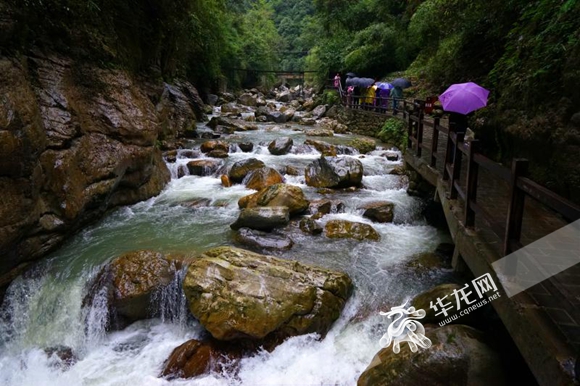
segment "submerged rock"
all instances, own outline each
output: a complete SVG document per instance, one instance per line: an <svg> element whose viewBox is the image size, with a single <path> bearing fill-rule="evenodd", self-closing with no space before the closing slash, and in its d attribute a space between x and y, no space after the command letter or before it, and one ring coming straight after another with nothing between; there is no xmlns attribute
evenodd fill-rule
<svg viewBox="0 0 580 386"><path fill-rule="evenodd" d="M277 227L283 227L289 223L289 211L287 207L281 206L275 207L260 207L246 208L242 209L236 222L230 225L231 228L235 230L245 227L253 229L269 231Z"/></svg>
<svg viewBox="0 0 580 386"><path fill-rule="evenodd" d="M337 154L337 150L336 146L333 145L326 142L317 140L307 139L304 143L304 144L309 145L313 147L320 152L324 156L336 156Z"/></svg>
<svg viewBox="0 0 580 386"><path fill-rule="evenodd" d="M303 264L298 262L279 259L231 247L218 247L206 251L190 265L183 284L190 311L211 334L215 338L221 340L249 341L258 344L275 344L288 337L315 332L324 335L338 317L352 291L352 282L346 274Z"/></svg>
<svg viewBox="0 0 580 386"><path fill-rule="evenodd" d="M352 238L358 240L368 240L379 241L380 236L373 227L367 224L342 220L329 220L325 227L325 235L329 238Z"/></svg>
<svg viewBox="0 0 580 386"><path fill-rule="evenodd" d="M160 376L170 380L177 378L191 378L212 372L221 372L227 366L231 366L233 362L239 360L243 352L239 349L213 340L207 341L200 341L192 339L175 348L165 362Z"/></svg>
<svg viewBox="0 0 580 386"><path fill-rule="evenodd" d="M283 137L275 140L270 143L268 147L269 152L274 155L284 155L288 153L292 147L293 145L293 141L291 138L287 137Z"/></svg>
<svg viewBox="0 0 580 386"><path fill-rule="evenodd" d="M253 150L254 144L250 142L241 142L243 143L238 143L239 148L243 151L241 152L250 152Z"/></svg>
<svg viewBox="0 0 580 386"><path fill-rule="evenodd" d="M231 187L232 185L232 184L228 176L226 175L222 175L220 178L221 182L224 187Z"/></svg>
<svg viewBox="0 0 580 386"><path fill-rule="evenodd" d="M78 357L71 347L66 346L55 346L44 349L44 351L48 357L56 359L56 363L54 363L54 366L66 370L68 369L78 361Z"/></svg>
<svg viewBox="0 0 580 386"><path fill-rule="evenodd" d="M310 186L322 188L344 188L352 186L359 187L363 177L363 165L359 160L351 157L321 157L306 167L305 174L306 184Z"/></svg>
<svg viewBox="0 0 580 386"><path fill-rule="evenodd" d="M272 168L267 167L263 167L263 168L252 170L246 177L243 182L249 190L250 189L260 190L269 186L280 183L284 182L283 176L276 170Z"/></svg>
<svg viewBox="0 0 580 386"><path fill-rule="evenodd" d="M313 235L317 235L322 233L323 229L321 225L316 222L315 219L311 218L304 218L300 221L299 225L300 229L305 233Z"/></svg>
<svg viewBox="0 0 580 386"><path fill-rule="evenodd" d="M230 170L229 175L230 180L234 183L241 183L244 179L251 171L265 167L265 164L261 161L255 158L248 159L242 160L233 164Z"/></svg>
<svg viewBox="0 0 580 386"><path fill-rule="evenodd" d="M308 208L309 202L305 197L301 188L296 186L285 184L276 184L263 189L256 193L240 198L238 204L240 208L271 207L285 206L289 209L290 215L300 214Z"/></svg>
<svg viewBox="0 0 580 386"><path fill-rule="evenodd" d="M372 220L373 221L381 223L388 223L393 221L394 213L394 204L390 202L383 201L379 202L368 203L358 208L364 210L363 216Z"/></svg>
<svg viewBox="0 0 580 386"><path fill-rule="evenodd" d="M234 236L235 241L243 245L254 248L269 250L287 250L291 249L294 243L288 236L281 235L254 230L247 228L241 228Z"/></svg>
<svg viewBox="0 0 580 386"><path fill-rule="evenodd" d="M459 325L448 325L427 332L426 336L431 340L432 346L427 349L420 349L414 354L405 342L401 344L401 350L397 355L393 352L392 347L386 347L377 353L371 363L361 375L358 381L357 386L400 386L423 385L435 386L464 385L501 385L505 384L501 363L498 355L483 341L483 333L470 327Z"/></svg>

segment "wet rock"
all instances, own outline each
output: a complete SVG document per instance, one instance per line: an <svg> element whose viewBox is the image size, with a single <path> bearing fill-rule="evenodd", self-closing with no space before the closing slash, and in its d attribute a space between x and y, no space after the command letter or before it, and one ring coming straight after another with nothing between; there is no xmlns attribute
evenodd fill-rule
<svg viewBox="0 0 580 386"><path fill-rule="evenodd" d="M273 250L287 250L291 249L294 243L288 236L281 235L255 230L248 228L240 228L234 237L236 242L245 246L256 249Z"/></svg>
<svg viewBox="0 0 580 386"><path fill-rule="evenodd" d="M423 275L428 274L435 270L443 268L450 268L450 265L446 264L443 260L441 256L433 252L424 252L412 256L410 261L405 264L406 269L410 269L414 271L418 275Z"/></svg>
<svg viewBox="0 0 580 386"><path fill-rule="evenodd" d="M213 150L207 153L207 156L213 158L226 158L229 156L228 152L220 149L215 149L217 150Z"/></svg>
<svg viewBox="0 0 580 386"><path fill-rule="evenodd" d="M292 138L287 137L283 137L275 140L270 143L268 147L269 152L274 155L284 155L288 153L292 147L293 146L293 142Z"/></svg>
<svg viewBox="0 0 580 386"><path fill-rule="evenodd" d="M307 116L303 117L299 120L299 123L305 126L314 126L316 123L316 118L306 117ZM313 131L311 130L307 131L306 130L306 135L309 131ZM327 136L332 136L334 133L331 135L324 135ZM327 133L326 131L325 133Z"/></svg>
<svg viewBox="0 0 580 386"><path fill-rule="evenodd" d="M227 153L229 150L229 145L227 142L216 140L205 141L200 147L200 150L204 153L208 153L212 151L217 150L223 151Z"/></svg>
<svg viewBox="0 0 580 386"><path fill-rule="evenodd" d="M291 91L282 91L276 98L277 101L282 102L290 102L293 98L291 93L289 92Z"/></svg>
<svg viewBox="0 0 580 386"><path fill-rule="evenodd" d="M349 146L353 147L353 148L357 149L360 154L365 154L370 152L376 149L376 143L374 140L366 138L356 138L349 142Z"/></svg>
<svg viewBox="0 0 580 386"><path fill-rule="evenodd" d="M249 93L245 93L241 95L238 99L240 103L246 106L256 107L257 105L257 98L256 96Z"/></svg>
<svg viewBox="0 0 580 386"><path fill-rule="evenodd" d="M305 197L301 188L296 186L285 184L276 184L263 189L256 193L240 198L238 204L240 208L273 207L283 206L288 208L291 215L299 214L305 211L309 207L309 202Z"/></svg>
<svg viewBox="0 0 580 386"><path fill-rule="evenodd" d="M260 207L246 208L242 209L237 220L229 226L235 230L245 227L258 230L269 231L277 227L283 227L289 223L289 211L287 207L279 206L272 207Z"/></svg>
<svg viewBox="0 0 580 386"><path fill-rule="evenodd" d="M254 147L253 143L249 142L241 142L243 143L238 143L239 148L244 152L250 152L252 151Z"/></svg>
<svg viewBox="0 0 580 386"><path fill-rule="evenodd" d="M303 174L300 170L293 166L289 165L288 165L283 168L283 174L285 174L293 176L298 176Z"/></svg>
<svg viewBox="0 0 580 386"><path fill-rule="evenodd" d="M229 173L230 180L234 183L241 183L244 179L251 171L265 167L265 164L261 161L255 158L244 159L233 164L231 169Z"/></svg>
<svg viewBox="0 0 580 386"><path fill-rule="evenodd" d="M222 372L226 367L230 367L241 358L242 352L239 348L234 347L213 340L207 341L200 341L192 339L186 342L174 349L164 364L164 368L160 375L168 380L172 380L178 378L191 378L212 372Z"/></svg>
<svg viewBox="0 0 580 386"><path fill-rule="evenodd" d="M399 154L395 152L384 152L386 153L382 153L381 156L386 158L389 161L398 161L399 159Z"/></svg>
<svg viewBox="0 0 580 386"><path fill-rule="evenodd" d="M450 266L451 264L452 259L455 247L455 245L451 243L441 243L436 247L435 252L436 254L440 256L447 266Z"/></svg>
<svg viewBox="0 0 580 386"><path fill-rule="evenodd" d="M308 98L302 105L302 108L305 110L310 111L315 107L315 103L313 99L312 98Z"/></svg>
<svg viewBox="0 0 580 386"><path fill-rule="evenodd" d="M312 115L315 119L319 119L323 117L326 112L327 108L325 105L320 105L318 106L312 110Z"/></svg>
<svg viewBox="0 0 580 386"><path fill-rule="evenodd" d="M246 177L243 182L248 189L260 190L269 186L280 183L284 183L284 178L277 170L267 167L263 167L263 168L252 170Z"/></svg>
<svg viewBox="0 0 580 386"><path fill-rule="evenodd" d="M236 131L247 131L249 126L248 122L242 120L236 119L227 118L222 116L215 116L208 122L207 126L217 131L229 134L231 134Z"/></svg>
<svg viewBox="0 0 580 386"><path fill-rule="evenodd" d="M358 240L371 240L376 241L380 240L380 236L373 227L367 224L356 222L352 222L344 220L329 220L325 227L325 235L329 238L352 238Z"/></svg>
<svg viewBox="0 0 580 386"><path fill-rule="evenodd" d="M423 385L437 386L460 385L505 385L500 357L484 342L483 333L470 327L461 325L445 325L447 326L427 331L426 336L432 341L432 346L427 349L419 349L414 354L405 342L401 344L401 350L397 355L393 352L392 347L387 347L381 350L373 359L371 363L361 375L358 381L357 386L400 386Z"/></svg>
<svg viewBox="0 0 580 386"><path fill-rule="evenodd" d="M324 129L333 131L334 133L341 134L347 132L347 127L343 124L341 124L337 121L333 119L327 118L323 118L318 121L318 122L320 126Z"/></svg>
<svg viewBox="0 0 580 386"><path fill-rule="evenodd" d="M321 188L344 188L352 186L360 186L363 175L363 167L361 162L357 159L350 157L321 157L306 167L305 173L306 185Z"/></svg>
<svg viewBox="0 0 580 386"><path fill-rule="evenodd" d="M339 315L352 291L352 282L346 274L327 270L292 261L274 258L231 247L220 247L208 250L190 265L183 285L190 311L210 333L216 339L229 341L233 340L254 342L258 344L269 343L275 344L288 337L315 332L324 336Z"/></svg>
<svg viewBox="0 0 580 386"><path fill-rule="evenodd" d="M104 287L108 297L110 320L110 327L116 329L125 327L128 323L153 317L157 309L153 302L155 293L172 283L176 274L176 264L167 260L165 255L155 251L141 250L126 253L116 258L102 269L83 304L92 304L96 296Z"/></svg>
<svg viewBox="0 0 580 386"><path fill-rule="evenodd" d="M284 116L286 122L291 122L296 112L294 109L289 108L282 112Z"/></svg>
<svg viewBox="0 0 580 386"><path fill-rule="evenodd" d="M232 185L232 184L228 176L227 175L223 175L220 177L222 185L225 187L231 187Z"/></svg>
<svg viewBox="0 0 580 386"><path fill-rule="evenodd" d="M405 165L396 165L389 173L389 174L394 175L398 175L400 176L407 175L407 172L404 166Z"/></svg>
<svg viewBox="0 0 580 386"><path fill-rule="evenodd" d="M218 100L218 96L214 94L207 94L207 104L211 106L215 106Z"/></svg>
<svg viewBox="0 0 580 386"><path fill-rule="evenodd" d="M323 141L314 140L310 139L308 139L303 143L305 144L313 147L320 152L324 156L336 156L337 154L337 150L336 146L333 145Z"/></svg>
<svg viewBox="0 0 580 386"><path fill-rule="evenodd" d="M333 131L329 129L320 128L316 128L314 129L310 129L305 131L306 136L314 136L327 137L334 136L334 132Z"/></svg>
<svg viewBox="0 0 580 386"><path fill-rule="evenodd" d="M266 114L267 121L271 121L277 123L285 123L286 121L286 116L282 113L278 111L268 111Z"/></svg>
<svg viewBox="0 0 580 386"><path fill-rule="evenodd" d="M195 209L207 207L211 206L212 201L210 199L204 198L199 198L191 200L182 202L178 205L188 208Z"/></svg>
<svg viewBox="0 0 580 386"><path fill-rule="evenodd" d="M332 209L332 204L331 200L325 199L320 199L318 200L314 200L310 202L309 209L309 213L313 215L319 213L323 214L327 214L331 213Z"/></svg>
<svg viewBox="0 0 580 386"><path fill-rule="evenodd" d="M182 165L178 167L177 172L177 177L178 179L183 177L188 174L186 174L186 167L185 167Z"/></svg>
<svg viewBox="0 0 580 386"><path fill-rule="evenodd" d="M241 110L235 103L227 103L222 105L221 106L221 112L225 114L228 113L232 113L230 114L236 115L240 114Z"/></svg>
<svg viewBox="0 0 580 386"><path fill-rule="evenodd" d="M66 370L76 363L78 359L72 348L65 346L58 346L50 347L43 350L50 359L52 357L58 360L56 364L60 369Z"/></svg>
<svg viewBox="0 0 580 386"><path fill-rule="evenodd" d="M189 171L190 175L203 176L209 176L213 174L217 170L221 163L221 161L209 160L195 160L187 163L187 167Z"/></svg>
<svg viewBox="0 0 580 386"><path fill-rule="evenodd" d="M323 227L314 220L316 219L310 218L302 218L299 224L300 229L305 233L313 235L318 235L322 233L323 231Z"/></svg>
<svg viewBox="0 0 580 386"><path fill-rule="evenodd" d="M386 223L393 221L394 213L394 204L386 201L376 202L366 204L358 208L364 210L363 216L370 219L375 222Z"/></svg>
<svg viewBox="0 0 580 386"><path fill-rule="evenodd" d="M422 319L422 323L438 323L448 317L442 313L436 316L435 314L441 311L436 311L430 307L431 302L436 302L437 298L445 299L445 302L451 301L455 303L455 297L453 294L453 290L460 290L462 286L455 284L443 284L432 288L418 295L411 301L411 305L418 309L424 309L426 312L426 316ZM464 320L459 322L465 322ZM451 311L455 310L455 308Z"/></svg>

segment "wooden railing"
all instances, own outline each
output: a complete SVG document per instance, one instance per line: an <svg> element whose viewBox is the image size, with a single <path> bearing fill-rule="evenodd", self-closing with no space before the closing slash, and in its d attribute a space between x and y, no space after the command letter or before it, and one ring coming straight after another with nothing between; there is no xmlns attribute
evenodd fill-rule
<svg viewBox="0 0 580 386"><path fill-rule="evenodd" d="M580 219L580 207L528 178L527 176L528 161L524 159L514 159L510 169L484 156L479 150L479 141L475 139L465 140L466 129L450 122L448 127L442 125L440 118L425 121L423 101L415 100L413 103L414 107L408 117L408 151L419 157L423 157L423 151L428 152L428 161L430 166L435 168L443 162L443 179L448 185L448 194L450 199L461 198L464 204L463 219L465 227L474 227L476 216L481 216L498 236L503 238L502 252L504 256L509 254L522 247L521 238L525 199L528 197L548 207L570 222ZM494 217L477 202L479 168L485 169L494 176L507 182L509 187L509 205L505 227L499 226L493 221ZM440 132L448 135L444 155L438 152ZM426 143L423 139L425 126L433 128L430 142ZM460 175L467 172L465 190L460 183ZM466 161L466 170L462 170L463 156Z"/></svg>

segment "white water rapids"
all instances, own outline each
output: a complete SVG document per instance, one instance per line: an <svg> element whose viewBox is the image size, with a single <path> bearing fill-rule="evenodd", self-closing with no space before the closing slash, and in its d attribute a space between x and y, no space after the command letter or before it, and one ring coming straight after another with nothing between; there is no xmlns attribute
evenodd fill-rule
<svg viewBox="0 0 580 386"><path fill-rule="evenodd" d="M253 192L242 185L224 188L218 177L187 176L177 179L177 168L192 159L178 157L177 162L169 165L173 175L172 180L160 195L145 202L115 210L98 223L81 232L32 270L14 281L7 292L0 316L0 385L12 386L131 385L353 385L379 349L379 340L386 328L386 321L378 312L400 304L422 291L443 281L449 272L440 271L419 277L401 267L416 253L433 251L440 242L448 241L447 236L426 224L421 215L421 200L408 196L402 177L387 174L398 162L387 161L378 150L361 159L365 169L364 188L356 192L339 192L326 197L342 200L346 205L346 213L326 215L320 222L340 218L372 224L381 236L380 242L360 242L307 235L292 227L288 234L296 243L291 251L276 254L281 257L347 272L355 284L354 294L327 336L321 340L315 335L298 336L287 340L272 352L261 352L243 359L237 370L188 380L181 379L169 381L159 377L163 364L173 349L189 339L203 337L204 330L187 312L177 283L163 295L166 306L158 318L134 323L123 331L105 332L106 305L102 302L91 309L81 307L89 283L103 265L123 252L138 249L150 249L165 252L195 252L219 245L232 245L232 232L229 227L239 213L237 199ZM229 165L244 158L255 157L274 169L288 164L301 169L320 155L317 151L281 156L271 156L265 146L273 138L283 135L292 137L296 147L306 139L303 133L287 129L276 132L266 131L271 125L260 125L260 131L236 133L237 141L255 142L253 153L234 152L225 162ZM365 202L387 200L395 203L395 222L390 224L371 223L356 208ZM43 349L57 346L71 347L78 359L71 367L60 366L57 355L48 356ZM303 177L285 175L287 182L300 186L310 200L325 197L306 185ZM212 204L208 207L193 209L178 204L200 198L209 199ZM345 144L352 136L336 136L331 141Z"/></svg>

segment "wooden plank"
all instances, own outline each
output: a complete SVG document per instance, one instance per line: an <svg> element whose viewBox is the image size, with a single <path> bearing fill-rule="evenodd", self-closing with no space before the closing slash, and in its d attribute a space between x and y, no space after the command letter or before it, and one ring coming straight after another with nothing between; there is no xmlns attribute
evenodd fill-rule
<svg viewBox="0 0 580 386"><path fill-rule="evenodd" d="M501 238L505 233L505 228L498 223L493 221L495 217L491 216L489 212L475 202L470 202L470 208L489 225L491 229L497 236Z"/></svg>
<svg viewBox="0 0 580 386"><path fill-rule="evenodd" d="M505 181L510 181L511 175L511 171L507 168L493 161L486 157L478 153L474 155L474 161L479 165L485 169L491 172L494 176L499 177Z"/></svg>
<svg viewBox="0 0 580 386"><path fill-rule="evenodd" d="M458 191L455 188L455 181L459 180L460 176L462 159L463 153L460 151L458 151L458 146L457 144L461 144L463 142L465 133L463 132L452 133L455 134L456 140L456 146L453 147L454 153L453 155L452 170L450 178L451 178L449 189L450 189L450 199L456 199Z"/></svg>
<svg viewBox="0 0 580 386"><path fill-rule="evenodd" d="M475 212L471 208L469 202L476 202L477 194L478 171L479 165L472 160L479 146L479 140L472 140L468 149L467 158L467 163L468 167L467 174L467 185L465 201L464 216L464 222L466 227L473 227L475 222Z"/></svg>
<svg viewBox="0 0 580 386"><path fill-rule="evenodd" d="M554 210L559 213L569 221L575 221L580 219L580 207L568 200L560 196L526 177L521 177L517 179L517 187L519 188L531 197Z"/></svg>
<svg viewBox="0 0 580 386"><path fill-rule="evenodd" d="M433 127L433 131L431 149L431 155L430 166L432 167L436 167L437 159L439 132L437 128L439 124L439 118L435 118Z"/></svg>

